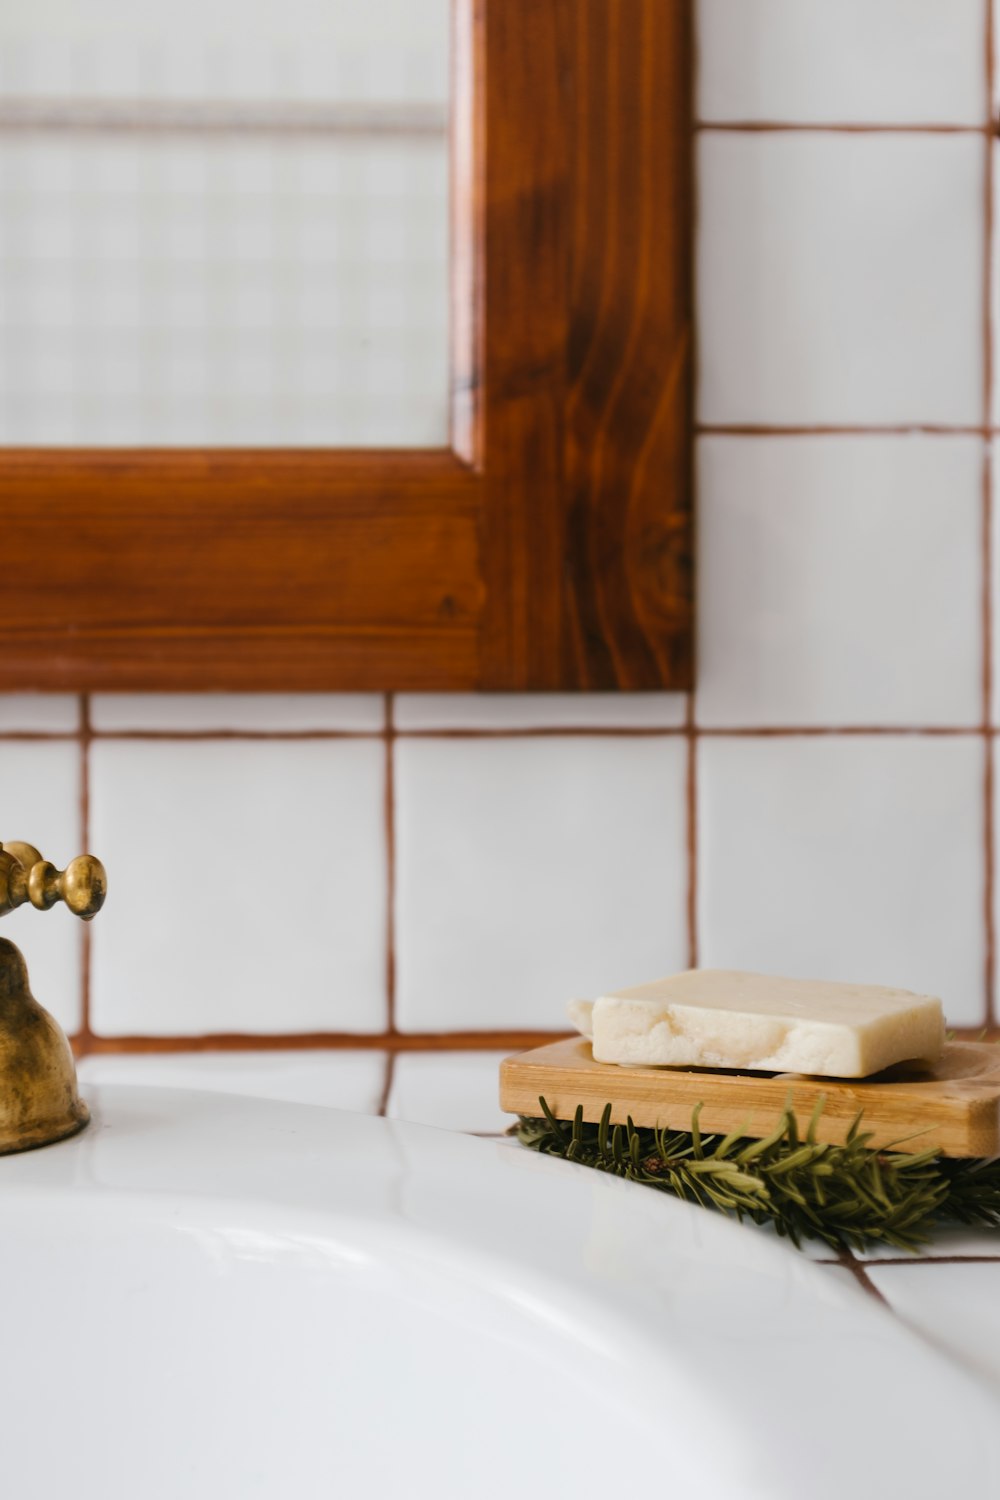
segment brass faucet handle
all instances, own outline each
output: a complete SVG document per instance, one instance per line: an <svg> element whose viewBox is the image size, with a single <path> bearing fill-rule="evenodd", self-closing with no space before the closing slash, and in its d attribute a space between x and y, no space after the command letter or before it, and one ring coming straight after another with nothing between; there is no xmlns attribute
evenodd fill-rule
<svg viewBox="0 0 1000 1500"><path fill-rule="evenodd" d="M60 900L76 915L86 921L90 921L103 906L107 890L107 874L101 861L86 853L72 860L62 872L44 859L35 847L19 841L0 844L0 916L28 901L38 910L48 910Z"/></svg>

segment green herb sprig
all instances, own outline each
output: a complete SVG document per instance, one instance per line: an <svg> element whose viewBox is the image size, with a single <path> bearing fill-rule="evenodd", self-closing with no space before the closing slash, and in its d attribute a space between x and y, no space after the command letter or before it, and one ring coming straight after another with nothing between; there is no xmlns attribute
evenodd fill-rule
<svg viewBox="0 0 1000 1500"><path fill-rule="evenodd" d="M539 1099L541 1117L520 1117L510 1131L524 1146L544 1154L562 1157L758 1224L770 1223L799 1248L804 1239L819 1239L836 1248L862 1249L873 1243L904 1251L918 1251L927 1241L935 1225L949 1221L991 1229L1000 1228L1000 1160L988 1162L942 1158L934 1149L910 1153L873 1149L859 1113L842 1145L822 1143L815 1138L823 1101L818 1104L803 1135L792 1111L786 1108L770 1136L752 1140L736 1132L726 1136L702 1134L699 1127L700 1104L693 1112L690 1132L674 1132L610 1123L612 1105L606 1106L599 1124L585 1123L580 1105L571 1124L555 1117L543 1097Z"/></svg>

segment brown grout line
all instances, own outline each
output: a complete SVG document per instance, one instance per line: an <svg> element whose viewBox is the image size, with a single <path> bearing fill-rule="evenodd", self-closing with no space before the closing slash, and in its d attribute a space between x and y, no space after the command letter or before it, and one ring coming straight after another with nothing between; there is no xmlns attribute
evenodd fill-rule
<svg viewBox="0 0 1000 1500"><path fill-rule="evenodd" d="M871 736L886 737L954 737L977 738L994 735L998 732L979 725L963 727L948 725L937 726L879 725L846 725L832 726L796 725L743 727L737 726L699 726L691 731L696 738L756 738L857 737Z"/></svg>
<svg viewBox="0 0 1000 1500"><path fill-rule="evenodd" d="M390 692L385 697L385 790L384 823L386 866L386 1029L390 1033L395 1031L396 971L397 966L396 943L396 855L394 698Z"/></svg>
<svg viewBox="0 0 1000 1500"><path fill-rule="evenodd" d="M408 730L392 728L392 739L493 740L533 738L671 738L852 736L864 735L907 736L998 737L1000 727L980 724L958 725L869 724L777 725L691 725L685 724L654 726L552 726L525 728ZM292 742L322 740L385 740L387 731L341 732L311 731L264 734L251 731L210 731L191 733L151 732L105 733L89 730L86 737L91 744L106 740L157 741L242 741L276 740ZM77 743L80 733L41 734L0 730L0 742L53 740Z"/></svg>
<svg viewBox="0 0 1000 1500"><path fill-rule="evenodd" d="M80 736L80 730L56 732L22 730L0 730L0 741L7 742L77 742Z"/></svg>
<svg viewBox="0 0 1000 1500"><path fill-rule="evenodd" d="M233 1051L358 1050L399 1053L468 1051L521 1051L566 1038L569 1032L562 1030L507 1030L431 1033L409 1032L350 1033L340 1032L278 1033L211 1033L196 1035L90 1035L86 1040L87 1050L104 1056L123 1053L146 1054L169 1054L187 1052Z"/></svg>
<svg viewBox="0 0 1000 1500"><path fill-rule="evenodd" d="M912 123L860 122L794 122L761 120L727 121L694 121L694 128L697 133L743 133L756 134L779 133L840 134L864 135L869 134L989 135L993 133L993 124L962 124L941 122L922 124Z"/></svg>
<svg viewBox="0 0 1000 1500"><path fill-rule="evenodd" d="M395 731L397 738L466 740L471 739L498 739L606 737L639 738L682 736L687 732L683 725L635 726L568 725L564 726L542 726L499 728L450 728Z"/></svg>
<svg viewBox="0 0 1000 1500"><path fill-rule="evenodd" d="M452 728L409 730L392 728L392 738L435 739L472 739L576 737L649 737L680 736L686 732L682 725L643 726L567 725L496 728ZM220 730L190 731L149 730L111 731L90 730L92 741L173 742L254 741L296 742L300 741L383 740L387 730L345 731L308 730L284 731ZM0 731L0 741L14 740L43 741L51 740L72 742L78 739L78 732Z"/></svg>
<svg viewBox="0 0 1000 1500"><path fill-rule="evenodd" d="M885 1266L942 1264L946 1265L967 1264L1000 1264L1000 1254L992 1255L972 1255L934 1256L918 1255L891 1257L860 1261L866 1268L876 1269Z"/></svg>
<svg viewBox="0 0 1000 1500"><path fill-rule="evenodd" d="M994 760L991 741L986 739L983 771L984 947L985 1015L990 1026L996 1022L996 953L994 903L995 890L994 781ZM982 719L984 732L989 735L993 715L992 692L993 663L992 658L993 608L992 551L993 505L993 442L988 437L983 446L982 483ZM984 152L984 190L983 317L982 345L984 423L989 427L993 418L994 388L993 340L994 336L993 267L995 212L993 184L994 151L991 133L987 135ZM987 110L987 127L993 129L994 61L993 0L986 0L984 37Z"/></svg>
<svg viewBox="0 0 1000 1500"><path fill-rule="evenodd" d="M377 1112L379 1117L385 1118L387 1111L394 1079L396 1054L392 1052L387 1052L384 1065L383 1085Z"/></svg>
<svg viewBox="0 0 1000 1500"><path fill-rule="evenodd" d="M62 732L50 732L44 729L0 729L0 741L4 744L49 744L49 741L59 744L76 744L79 738L79 729L67 729Z"/></svg>
<svg viewBox="0 0 1000 1500"><path fill-rule="evenodd" d="M165 1054L208 1051L383 1050L391 1052L520 1051L564 1039L570 1034L564 1030L512 1031L496 1030L434 1033L387 1031L375 1033L318 1032L304 1033L216 1033L172 1036L156 1035L73 1036L74 1045L87 1045L87 1050L104 1055L121 1054ZM1000 1043L1000 1027L976 1025L948 1028L956 1040L993 1041Z"/></svg>
<svg viewBox="0 0 1000 1500"><path fill-rule="evenodd" d="M80 770L80 838L81 852L90 852L90 748L92 733L89 695L84 693L80 695L80 723L79 736ZM81 1023L79 1031L74 1039L76 1056L85 1056L91 1047L91 1000L92 954L90 923L83 923L80 950L80 964Z"/></svg>
<svg viewBox="0 0 1000 1500"><path fill-rule="evenodd" d="M360 730L282 730L268 731L247 729L243 730L219 728L199 730L91 730L91 737L96 740L121 741L212 741L219 740L276 741L377 740L383 737L384 729Z"/></svg>
<svg viewBox="0 0 1000 1500"><path fill-rule="evenodd" d="M686 816L687 928L688 968L698 968L699 946L698 913L698 841L697 776L697 733L695 723L694 692L687 696L685 729L687 737L687 756L685 796Z"/></svg>
<svg viewBox="0 0 1000 1500"><path fill-rule="evenodd" d="M837 1263L852 1274L862 1289L885 1307L889 1308L889 1303L882 1293L872 1282L867 1274L864 1264L857 1259L849 1249L843 1248L838 1252Z"/></svg>
<svg viewBox="0 0 1000 1500"><path fill-rule="evenodd" d="M937 438L995 438L999 429L985 426L932 422L869 423L866 427L844 423L786 423L780 425L758 422L700 422L693 426L695 438L909 438L918 435Z"/></svg>

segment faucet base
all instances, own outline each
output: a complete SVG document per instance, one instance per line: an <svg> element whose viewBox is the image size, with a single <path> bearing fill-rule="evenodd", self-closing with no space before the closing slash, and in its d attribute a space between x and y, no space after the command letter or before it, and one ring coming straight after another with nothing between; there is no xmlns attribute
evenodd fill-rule
<svg viewBox="0 0 1000 1500"><path fill-rule="evenodd" d="M83 1100L78 1098L75 1108L59 1119L40 1123L34 1130L23 1130L19 1135L7 1137L0 1135L0 1157L36 1149L68 1139L82 1131L90 1123L90 1112Z"/></svg>
<svg viewBox="0 0 1000 1500"><path fill-rule="evenodd" d="M37 1148L69 1137L86 1127L90 1113L79 1094L73 1053L61 1028L31 995L24 958L13 943L0 938L0 1156Z"/></svg>

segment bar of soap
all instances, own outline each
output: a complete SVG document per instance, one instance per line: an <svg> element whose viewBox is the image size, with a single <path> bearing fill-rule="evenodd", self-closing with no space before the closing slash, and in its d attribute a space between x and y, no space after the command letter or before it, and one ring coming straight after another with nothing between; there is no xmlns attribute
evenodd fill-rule
<svg viewBox="0 0 1000 1500"><path fill-rule="evenodd" d="M945 1041L942 1008L939 999L884 987L783 978L736 971L694 970L606 995L593 1002L575 1001L568 1007L572 1021L592 1042L595 1061L630 1065L656 1065L789 1072L845 1078L865 1077L901 1061L935 1062Z"/></svg>

